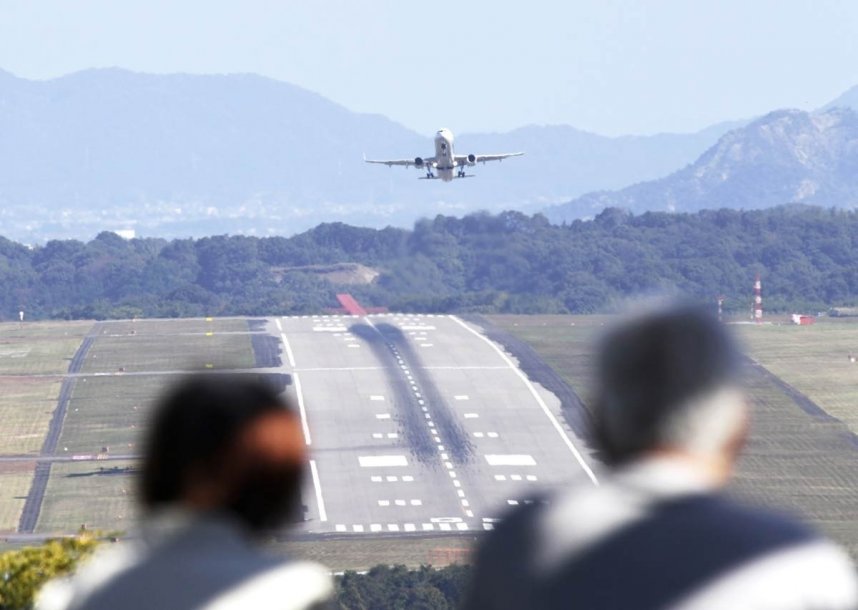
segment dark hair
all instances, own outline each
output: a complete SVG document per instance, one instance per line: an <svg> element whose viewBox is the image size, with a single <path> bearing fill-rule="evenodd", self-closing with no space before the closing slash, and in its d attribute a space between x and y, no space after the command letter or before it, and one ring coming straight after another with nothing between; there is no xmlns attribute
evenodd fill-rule
<svg viewBox="0 0 858 610"><path fill-rule="evenodd" d="M622 462L658 445L662 441L668 419L691 405L695 398L736 382L739 352L731 336L717 319L699 305L682 304L626 322L608 334L602 342L597 361L594 419L596 439L607 461L615 463Z"/></svg>
<svg viewBox="0 0 858 610"><path fill-rule="evenodd" d="M142 505L149 510L180 500L185 490L191 472L209 472L216 477L221 471L224 455L247 425L266 414L287 409L287 404L274 386L256 375L197 374L184 379L167 390L158 403L145 440L140 491ZM290 493L297 496L299 483L296 476L295 489L289 489ZM238 514L246 521L252 520L251 516Z"/></svg>

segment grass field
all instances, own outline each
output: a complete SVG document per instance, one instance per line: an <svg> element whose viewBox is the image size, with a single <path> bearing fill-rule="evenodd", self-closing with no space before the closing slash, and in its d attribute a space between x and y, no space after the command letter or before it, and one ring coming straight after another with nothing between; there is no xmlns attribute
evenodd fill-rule
<svg viewBox="0 0 858 610"><path fill-rule="evenodd" d="M14 532L18 526L20 517L33 475L34 463L0 464L0 532Z"/></svg>
<svg viewBox="0 0 858 610"><path fill-rule="evenodd" d="M65 421L60 438L59 451L70 453L91 453L100 451L102 447L108 446L113 453L137 453L138 436L145 423L153 401L171 379L165 376L138 376L83 377L75 380Z"/></svg>
<svg viewBox="0 0 858 610"><path fill-rule="evenodd" d="M186 333L179 324L175 324L173 333L122 335L108 334L104 328L95 340L84 361L82 372L88 373L103 372L118 372L121 368L126 372L153 371L199 370L207 368L219 369L252 368L255 362L249 334L219 334L213 331L212 335Z"/></svg>
<svg viewBox="0 0 858 610"><path fill-rule="evenodd" d="M829 413L843 422L813 415L804 410L763 371L747 367L745 383L752 407L752 434L740 463L733 491L756 503L785 509L808 518L858 556L858 471L855 467L857 452L848 435L847 421L855 422L858 411L858 395L854 383L858 370L847 358L850 345L858 346L858 323L827 323L809 327L781 326L734 326L751 355L779 377L808 395ZM526 341L586 400L591 394L592 357L596 341L611 318L596 316L488 316L491 322Z"/></svg>
<svg viewBox="0 0 858 610"><path fill-rule="evenodd" d="M3 433L0 439L0 454L39 454L52 413L56 406L61 384L60 378L0 378L0 417Z"/></svg>
<svg viewBox="0 0 858 610"><path fill-rule="evenodd" d="M52 374L61 374L67 371L69 361L92 326L92 322L28 322L24 324L12 323L0 323L0 375L25 374L29 375Z"/></svg>
<svg viewBox="0 0 858 610"><path fill-rule="evenodd" d="M275 545L275 549L284 551L295 557L319 562L328 567L333 571L356 570L364 570L379 564L393 565L398 564L414 567L427 564L441 567L453 563L468 563L476 540L476 536L460 536L454 535L441 537L377 538L347 538L312 541L295 540Z"/></svg>
<svg viewBox="0 0 858 610"><path fill-rule="evenodd" d="M52 414L56 406L61 384L60 377L44 377L44 375L60 375L67 371L69 362L92 326L92 322L28 322L24 324L14 323L0 323L0 420L2 427L0 438L0 454L39 454ZM34 467L33 463L0 464L0 530L9 531L16 529L30 484Z"/></svg>
<svg viewBox="0 0 858 610"><path fill-rule="evenodd" d="M749 353L769 370L802 392L832 415L846 423L852 431L858 433L858 364L850 361L849 354L858 358L858 322L838 319L823 319L813 326L777 325L749 325L736 327Z"/></svg>
<svg viewBox="0 0 858 610"><path fill-rule="evenodd" d="M133 496L134 492L134 476L127 469L132 468L133 462L115 462L59 463L53 465L50 478L35 532L42 534L70 533L76 531L85 523L88 528L109 531L130 529L135 520Z"/></svg>

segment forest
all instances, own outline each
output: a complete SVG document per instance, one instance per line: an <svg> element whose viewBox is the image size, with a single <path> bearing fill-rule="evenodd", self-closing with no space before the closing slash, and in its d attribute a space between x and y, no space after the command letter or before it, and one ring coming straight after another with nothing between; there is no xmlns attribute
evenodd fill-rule
<svg viewBox="0 0 858 610"><path fill-rule="evenodd" d="M648 212L638 215L609 207L593 219L552 226L544 216L513 212L472 214L461 218L442 216L418 221L411 230L397 228L371 229L330 222L292 237L216 236L195 239L123 238L105 231L90 241L56 240L32 248L0 237L0 319L16 319L20 310L30 319L110 318L304 314L336 307L336 292L351 292L362 304L402 311L540 313L587 313L616 311L630 299L656 295L681 296L712 302L723 295L725 309L741 315L750 310L754 276L761 275L766 310L815 312L858 303L858 212L793 205L755 211L715 210L689 214ZM375 271L372 281L343 285L322 270L339 263L357 263Z"/></svg>

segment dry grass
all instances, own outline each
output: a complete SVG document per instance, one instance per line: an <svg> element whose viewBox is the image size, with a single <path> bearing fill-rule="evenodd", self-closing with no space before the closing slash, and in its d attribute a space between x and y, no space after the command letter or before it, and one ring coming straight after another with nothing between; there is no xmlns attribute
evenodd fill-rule
<svg viewBox="0 0 858 610"><path fill-rule="evenodd" d="M116 462L58 463L53 465L36 530L40 534L60 534L75 532L84 524L90 529L98 529L108 531L128 531L135 522L134 485L134 475L126 470L134 466L132 462Z"/></svg>
<svg viewBox="0 0 858 610"><path fill-rule="evenodd" d="M35 463L0 464L0 532L12 532L16 531L24 504L31 482Z"/></svg>
<svg viewBox="0 0 858 610"><path fill-rule="evenodd" d="M250 338L248 334L184 334L181 322L176 322L173 333L125 335L120 336L103 333L96 338L85 359L82 369L85 373L104 372L116 373L123 369L127 372L188 370L250 368L254 366L255 361Z"/></svg>
<svg viewBox="0 0 858 610"><path fill-rule="evenodd" d="M24 324L12 323L0 323L0 375L19 374L62 374L67 371L69 362L80 345L83 338L92 326L92 322L29 322Z"/></svg>
<svg viewBox="0 0 858 610"><path fill-rule="evenodd" d="M468 564L477 536L457 536L369 538L354 537L316 541L303 541L297 540L279 544L274 547L283 550L293 556L322 563L334 571L355 570L364 570L379 564L415 567L428 564L440 567L454 563Z"/></svg>
<svg viewBox="0 0 858 610"><path fill-rule="evenodd" d="M2 424L3 433L0 437L0 454L38 454L42 446L52 414L56 406L61 384L59 378L24 378L20 379L0 378L0 420Z"/></svg>

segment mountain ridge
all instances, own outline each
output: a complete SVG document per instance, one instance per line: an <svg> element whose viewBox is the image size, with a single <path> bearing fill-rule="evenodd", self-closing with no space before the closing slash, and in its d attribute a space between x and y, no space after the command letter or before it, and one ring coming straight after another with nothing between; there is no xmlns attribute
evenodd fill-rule
<svg viewBox="0 0 858 610"><path fill-rule="evenodd" d="M47 80L26 80L4 71L0 75L0 207L0 228L6 235L27 241L41 241L54 237L86 237L104 229L135 228L140 233L176 236L223 232L289 235L324 221L336 220L369 226L410 225L419 217L505 208L532 210L598 189L616 188L665 174L693 160L730 126L725 123L694 134L605 137L568 126L526 126L501 134L462 133L456 140L458 153L524 150L526 157L475 168L478 178L447 185L417 180L417 172L365 166L361 157L408 158L431 152L431 140L376 113L356 113L318 94L295 85L253 74L207 75L149 75L116 68L95 68Z"/></svg>

